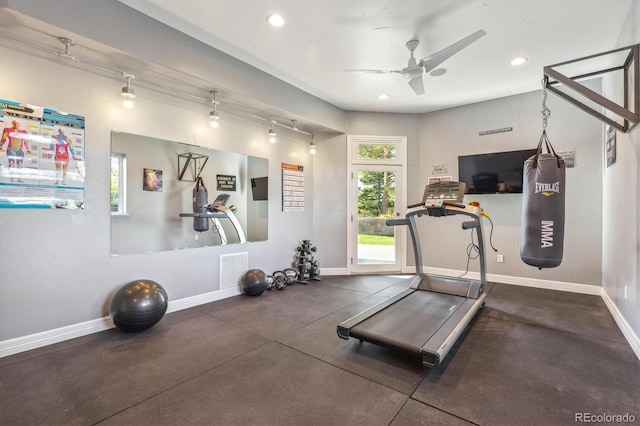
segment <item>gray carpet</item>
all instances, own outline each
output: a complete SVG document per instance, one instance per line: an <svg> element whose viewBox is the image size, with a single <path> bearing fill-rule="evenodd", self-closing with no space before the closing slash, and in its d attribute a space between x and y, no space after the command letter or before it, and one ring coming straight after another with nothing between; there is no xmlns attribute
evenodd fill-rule
<svg viewBox="0 0 640 426"><path fill-rule="evenodd" d="M407 277L377 276L323 277L322 281L268 292L257 298L239 296L167 315L155 327L137 334L123 333L116 329L0 359L0 425L112 424L117 425L300 425L319 424L342 425L572 425L578 413L619 415L632 414L640 424L640 364L599 297L497 284L491 288L484 308L441 365L433 370L423 369L419 360L369 343L337 338L336 324L408 287Z"/></svg>

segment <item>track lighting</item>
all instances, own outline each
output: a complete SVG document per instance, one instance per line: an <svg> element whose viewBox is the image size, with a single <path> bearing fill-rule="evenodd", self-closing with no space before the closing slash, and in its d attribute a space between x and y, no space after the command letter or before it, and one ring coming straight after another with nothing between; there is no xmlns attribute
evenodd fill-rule
<svg viewBox="0 0 640 426"><path fill-rule="evenodd" d="M217 111L217 105L220 103L217 101L217 97L218 91L216 90L211 92L213 99L212 97L213 110L210 112L209 117L211 119L211 123L210 124L212 128L218 128L219 124L220 117Z"/></svg>
<svg viewBox="0 0 640 426"><path fill-rule="evenodd" d="M133 108L134 104L133 100L136 96L135 91L131 86L131 80L132 76L125 74L126 80L126 85L122 89L121 94L124 98L123 105L125 108L129 109Z"/></svg>
<svg viewBox="0 0 640 426"><path fill-rule="evenodd" d="M269 130L268 131L269 138L269 142L273 144L276 143L276 138L277 134L274 129L274 121L271 121L271 126Z"/></svg>
<svg viewBox="0 0 640 426"><path fill-rule="evenodd" d="M316 152L317 145L316 145L314 141L314 137L312 133L311 138L311 140L309 146L311 156L312 154L313 156Z"/></svg>

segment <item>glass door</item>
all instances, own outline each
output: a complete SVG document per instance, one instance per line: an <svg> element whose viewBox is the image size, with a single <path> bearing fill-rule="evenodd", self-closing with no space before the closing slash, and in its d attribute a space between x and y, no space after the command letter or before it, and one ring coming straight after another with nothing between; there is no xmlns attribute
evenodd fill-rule
<svg viewBox="0 0 640 426"><path fill-rule="evenodd" d="M402 227L390 227L385 224L386 219L397 218L402 215L404 205L402 201L402 165L353 165L350 193L352 210L350 215L351 225L351 255L350 264L352 273L378 273L401 272Z"/></svg>

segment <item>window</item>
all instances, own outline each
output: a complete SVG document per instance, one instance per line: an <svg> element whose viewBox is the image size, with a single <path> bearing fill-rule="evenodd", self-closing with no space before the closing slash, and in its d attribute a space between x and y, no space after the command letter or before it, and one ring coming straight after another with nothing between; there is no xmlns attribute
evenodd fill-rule
<svg viewBox="0 0 640 426"><path fill-rule="evenodd" d="M110 198L111 215L122 215L126 214L126 154L112 153L111 158Z"/></svg>
<svg viewBox="0 0 640 426"><path fill-rule="evenodd" d="M402 165L405 157L404 151L407 138L384 136L359 136L349 135L348 139L350 147L350 152L351 164L393 164Z"/></svg>

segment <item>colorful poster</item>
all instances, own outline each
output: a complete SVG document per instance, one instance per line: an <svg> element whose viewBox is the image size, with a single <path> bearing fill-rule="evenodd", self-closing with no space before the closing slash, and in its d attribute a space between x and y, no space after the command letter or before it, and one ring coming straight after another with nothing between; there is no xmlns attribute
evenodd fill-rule
<svg viewBox="0 0 640 426"><path fill-rule="evenodd" d="M85 168L84 151L85 118L81 116L47 108L0 99L0 128L2 132L0 136L0 208L83 208L84 202Z"/></svg>

